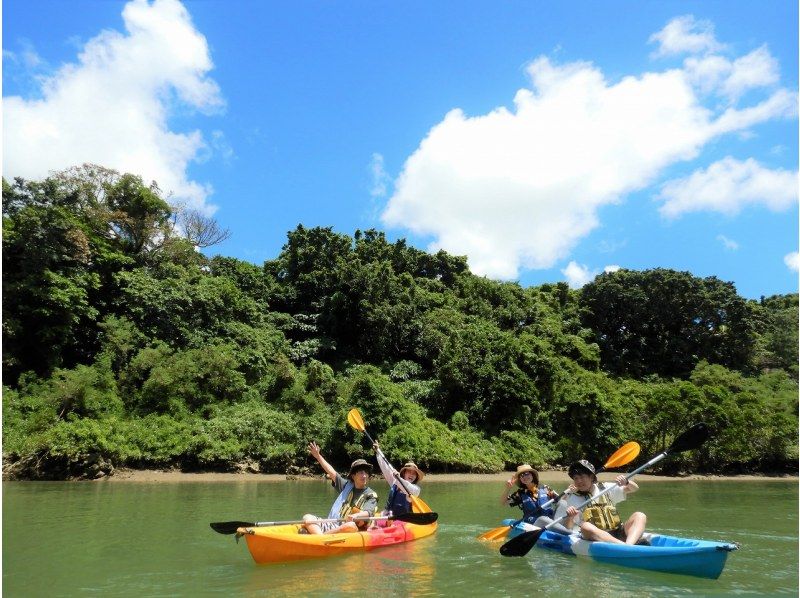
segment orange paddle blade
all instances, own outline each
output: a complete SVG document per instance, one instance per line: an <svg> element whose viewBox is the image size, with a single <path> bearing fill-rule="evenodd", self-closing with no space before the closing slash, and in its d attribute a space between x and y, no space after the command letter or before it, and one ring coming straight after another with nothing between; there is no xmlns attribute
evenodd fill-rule
<svg viewBox="0 0 800 598"><path fill-rule="evenodd" d="M604 469L610 469L622 466L627 464L634 460L640 453L640 447L638 443L633 441L627 443L618 449L607 461L604 466Z"/></svg>
<svg viewBox="0 0 800 598"><path fill-rule="evenodd" d="M347 420L351 427L361 432L365 432L365 425L360 413L355 407L348 412L347 416Z"/></svg>
<svg viewBox="0 0 800 598"><path fill-rule="evenodd" d="M409 498L412 504L412 511L416 513L427 513L432 512L431 508L420 498L409 494Z"/></svg>
<svg viewBox="0 0 800 598"><path fill-rule="evenodd" d="M504 539L507 536L511 529L511 526L503 526L494 528L478 536L477 539L483 541L495 541Z"/></svg>

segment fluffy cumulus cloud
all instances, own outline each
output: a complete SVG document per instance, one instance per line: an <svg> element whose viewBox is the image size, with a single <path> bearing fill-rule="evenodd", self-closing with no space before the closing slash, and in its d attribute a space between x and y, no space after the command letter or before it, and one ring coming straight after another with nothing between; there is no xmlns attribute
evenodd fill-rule
<svg viewBox="0 0 800 598"><path fill-rule="evenodd" d="M66 64L42 81L41 98L29 100L16 96L4 97L3 175L42 178L52 171L87 162L98 163L118 170L142 175L146 181L154 180L174 199L202 209L210 209L206 202L210 188L187 178L186 168L207 147L199 131L175 132L168 128L169 111L178 106L209 113L222 109L223 103L217 84L207 76L213 65L206 40L195 28L185 7L176 0L131 0L122 11L126 33L108 30L102 32L85 44L75 63Z"/></svg>
<svg viewBox="0 0 800 598"><path fill-rule="evenodd" d="M586 265L579 264L574 261L570 261L566 268L561 270L562 274L564 275L569 287L574 289L582 287L593 279L599 272L590 270Z"/></svg>
<svg viewBox="0 0 800 598"><path fill-rule="evenodd" d="M735 67L705 65L719 70L718 80L711 88L701 89L697 68L672 68L609 81L597 66L584 62L556 64L543 55L526 67L531 86L515 92L512 109L500 107L484 115L471 116L454 108L428 134L405 163L381 218L387 226L400 227L434 239L428 249L467 255L472 271L495 278L516 279L520 268L547 269L567 257L576 244L598 225L598 209L652 184L668 165L696 158L705 144L726 133L742 132L759 123L796 114L796 95L784 89L765 89L761 99L741 108L728 98L733 91L775 80L771 75L756 76L751 68L739 67L738 83L728 83ZM716 51L722 47L709 29L694 24L690 27L665 29L658 38L663 53ZM720 108L707 108L702 101L704 92L729 100L711 102Z"/></svg>
<svg viewBox="0 0 800 598"><path fill-rule="evenodd" d="M784 256L784 262L789 269L795 272L800 271L800 255L796 250Z"/></svg>
<svg viewBox="0 0 800 598"><path fill-rule="evenodd" d="M687 177L670 181L663 185L659 198L664 202L660 209L661 214L669 218L675 218L688 212L711 211L731 215L737 214L747 205L761 204L774 211L784 210L797 202L798 180L797 172L778 169L774 170L765 168L752 158L741 162L729 156L712 164L707 169L699 169Z"/></svg>

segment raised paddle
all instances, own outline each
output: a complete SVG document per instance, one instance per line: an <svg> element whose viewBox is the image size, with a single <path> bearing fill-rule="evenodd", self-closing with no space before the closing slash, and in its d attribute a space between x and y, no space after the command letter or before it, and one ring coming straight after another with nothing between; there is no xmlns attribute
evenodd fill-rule
<svg viewBox="0 0 800 598"><path fill-rule="evenodd" d="M355 429L365 434L370 443L374 446L375 442L369 434L366 429L362 416L357 408L352 408L347 415L348 423ZM430 507L421 499L412 495L406 483L398 473L395 473L395 477L405 490L414 510L421 513L426 513L431 512Z"/></svg>
<svg viewBox="0 0 800 598"><path fill-rule="evenodd" d="M639 454L641 449L637 442L631 441L619 448L606 462L596 473L600 473L606 470L623 466L633 461ZM505 538L514 525L505 525L503 526L494 528L478 536L477 539L484 541L496 541ZM565 489L561 494L540 506L542 510L559 501L567 492ZM521 519L513 523L515 525L523 520Z"/></svg>
<svg viewBox="0 0 800 598"><path fill-rule="evenodd" d="M241 527L264 527L305 523L303 520L291 520L289 521L275 521L253 522L237 521L215 522L210 523L210 527L215 531L219 533L228 535L236 533L237 529ZM386 520L390 521L395 520L418 525L429 525L435 522L438 518L438 514L433 512L419 513L408 512L403 514L387 516L367 517L361 517L353 519L353 521L367 521ZM343 522L347 519L318 519L314 523L329 522Z"/></svg>
<svg viewBox="0 0 800 598"><path fill-rule="evenodd" d="M699 447L707 440L709 433L706 423L698 423L685 431L677 437L667 449L633 471L625 475L627 481L645 469L664 459L669 455L695 449ZM505 543L500 549L500 553L504 556L520 557L525 556L536 543L544 530L554 526L567 518L566 515L547 525L544 529L538 528L523 533ZM593 497L580 504L577 508L581 509L601 496L611 491L615 485L611 485Z"/></svg>

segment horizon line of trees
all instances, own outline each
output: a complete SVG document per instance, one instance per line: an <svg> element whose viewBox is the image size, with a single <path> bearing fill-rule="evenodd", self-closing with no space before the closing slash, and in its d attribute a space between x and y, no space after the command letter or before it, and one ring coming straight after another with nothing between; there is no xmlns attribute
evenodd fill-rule
<svg viewBox="0 0 800 598"><path fill-rule="evenodd" d="M578 457L602 460L628 439L640 441L644 455L659 451L690 424L704 419L714 436L700 451L664 462L663 471L796 471L798 412L798 294L778 295L755 301L740 297L731 283L666 269L604 273L578 291L559 283L527 288L472 275L464 257L423 252L376 230L356 231L352 237L323 227L290 230L280 255L260 266L225 256L206 257L198 251L228 237L214 220L166 202L156 184L94 165L82 165L39 181L3 180L3 457L7 477L62 479L106 475L114 466L283 471L307 468L306 441L315 437L334 460L365 454L365 448L344 422L347 409L358 406L387 453L438 471L496 471L526 461L538 466L564 464Z"/></svg>

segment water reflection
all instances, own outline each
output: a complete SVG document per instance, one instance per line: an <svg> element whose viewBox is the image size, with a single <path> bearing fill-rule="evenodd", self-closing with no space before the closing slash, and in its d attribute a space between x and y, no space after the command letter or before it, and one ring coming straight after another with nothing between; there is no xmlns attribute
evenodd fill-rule
<svg viewBox="0 0 800 598"><path fill-rule="evenodd" d="M377 549L362 553L324 559L318 559L282 564L254 565L245 589L246 594L252 596L277 596L288 595L320 596L355 595L364 593L387 592L392 594L412 597L437 595L433 587L436 559L433 553L436 543L436 535L402 544Z"/></svg>

